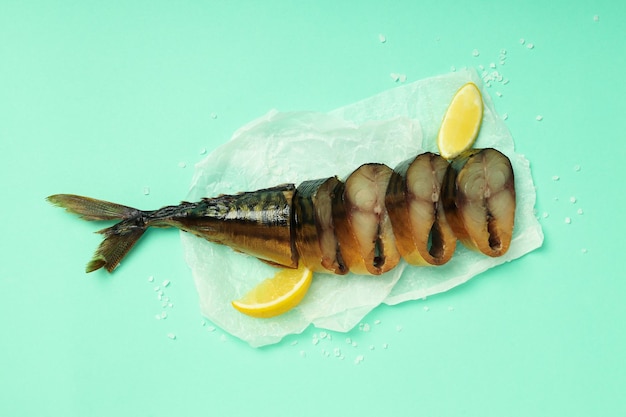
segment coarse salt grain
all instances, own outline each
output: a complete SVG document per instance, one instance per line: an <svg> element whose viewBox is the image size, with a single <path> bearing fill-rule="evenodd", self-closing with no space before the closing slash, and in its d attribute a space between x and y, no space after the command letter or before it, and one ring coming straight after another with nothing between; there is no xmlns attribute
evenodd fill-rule
<svg viewBox="0 0 626 417"><path fill-rule="evenodd" d="M571 224L572 221L570 217L566 217L564 221L565 221L566 224Z"/></svg>
<svg viewBox="0 0 626 417"><path fill-rule="evenodd" d="M173 333L168 333L167 336L169 339L174 340L176 339L176 335Z"/></svg>
<svg viewBox="0 0 626 417"><path fill-rule="evenodd" d="M472 52L472 54L474 57L478 57L480 54L480 52L476 49L475 48Z"/></svg>
<svg viewBox="0 0 626 417"><path fill-rule="evenodd" d="M386 36L383 34L379 34L378 36L379 40L381 43L385 43L386 41Z"/></svg>

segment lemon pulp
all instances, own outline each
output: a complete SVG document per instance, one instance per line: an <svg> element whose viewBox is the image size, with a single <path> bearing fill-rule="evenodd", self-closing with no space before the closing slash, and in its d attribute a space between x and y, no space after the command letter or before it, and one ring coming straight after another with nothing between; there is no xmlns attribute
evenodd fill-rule
<svg viewBox="0 0 626 417"><path fill-rule="evenodd" d="M455 94L443 118L437 139L437 143L441 156L449 160L453 159L465 151L472 147L478 135L482 121L483 113L483 102L481 92L475 84L471 82L462 86Z"/></svg>
<svg viewBox="0 0 626 417"><path fill-rule="evenodd" d="M274 277L266 279L260 283L240 299L232 302L233 307L242 313L253 317L262 318L268 318L283 314L299 304L306 294L310 286L313 274L312 271L304 266L300 266L296 269L283 269L276 273Z"/></svg>

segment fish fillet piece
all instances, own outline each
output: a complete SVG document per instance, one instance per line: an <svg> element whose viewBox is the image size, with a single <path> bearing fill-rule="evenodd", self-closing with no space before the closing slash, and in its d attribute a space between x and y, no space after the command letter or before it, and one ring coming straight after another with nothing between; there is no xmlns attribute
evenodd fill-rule
<svg viewBox="0 0 626 417"><path fill-rule="evenodd" d="M344 184L339 184L335 192L333 203L333 216L335 223L335 230L341 254L352 272L359 274L367 274L378 275L388 271L397 265L400 259L400 254L396 247L394 233L385 205L385 196L388 183L392 173L392 169L382 164L371 163L362 165L347 178Z"/></svg>
<svg viewBox="0 0 626 417"><path fill-rule="evenodd" d="M492 257L500 256L507 252L511 242L514 224L516 200L514 176L510 161L503 153L491 148L471 150L461 155L450 164L444 182L444 205L446 216L454 232L464 245Z"/></svg>
<svg viewBox="0 0 626 417"><path fill-rule="evenodd" d="M348 269L343 260L339 248L339 244L335 234L332 212L332 201L334 190L340 182L336 177L306 181L298 185L294 199L296 246L302 263L315 272L330 272L342 275L347 273Z"/></svg>
<svg viewBox="0 0 626 417"><path fill-rule="evenodd" d="M390 219L394 229L398 249L403 258L409 263L415 265L442 265L450 260L456 247L456 237L447 221L444 211L441 192L443 179L449 164L443 157L433 153L424 153L414 158L406 160L397 166L391 176L386 196L386 204Z"/></svg>

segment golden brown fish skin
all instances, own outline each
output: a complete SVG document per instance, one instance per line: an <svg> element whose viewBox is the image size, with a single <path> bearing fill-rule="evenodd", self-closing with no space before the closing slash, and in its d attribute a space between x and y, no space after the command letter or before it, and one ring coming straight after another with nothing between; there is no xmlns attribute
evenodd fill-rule
<svg viewBox="0 0 626 417"><path fill-rule="evenodd" d="M411 265L442 265L449 261L454 253L457 239L448 223L444 212L441 193L442 183L449 163L442 157L436 154L428 152L402 162L395 168L390 180L386 195L386 205L396 238L396 244L401 255Z"/></svg>
<svg viewBox="0 0 626 417"><path fill-rule="evenodd" d="M292 226L291 209L295 188L294 184L283 184L275 187L232 195L224 195L213 198L206 198L196 203L183 203L177 206L163 208L152 213L150 226L159 227L175 227L210 241L228 246L235 250L254 256L269 263L294 268L298 266L298 254L295 248L294 233Z"/></svg>
<svg viewBox="0 0 626 417"><path fill-rule="evenodd" d="M344 276L349 270L343 261L335 233L332 212L332 201L335 189L340 182L335 176L322 179L306 181L300 184L297 188L293 204L295 235L295 244L300 257L300 261L309 268L316 272L330 272Z"/></svg>
<svg viewBox="0 0 626 417"><path fill-rule="evenodd" d="M504 255L510 247L514 225L516 200L513 170L509 159L503 153L491 148L469 150L450 163L444 182L444 195L443 199L446 216L455 234L464 245L492 257L498 257Z"/></svg>
<svg viewBox="0 0 626 417"><path fill-rule="evenodd" d="M68 194L59 194L48 197L48 201L88 220L122 220L118 223L100 231L105 237L87 266L85 271L90 272L103 268L110 272L114 270L122 259L149 227L175 227L213 242L229 246L235 250L249 254L269 263L286 267L298 267L298 255L295 249L291 210L295 186L291 184L285 184L256 191L205 199L195 203L184 202L175 206L168 206L152 211L144 211L96 199Z"/></svg>

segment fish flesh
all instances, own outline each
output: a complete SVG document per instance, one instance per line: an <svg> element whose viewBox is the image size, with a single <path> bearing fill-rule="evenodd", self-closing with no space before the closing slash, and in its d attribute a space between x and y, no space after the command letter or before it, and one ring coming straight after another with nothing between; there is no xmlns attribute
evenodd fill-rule
<svg viewBox="0 0 626 417"><path fill-rule="evenodd" d="M383 164L369 163L358 167L343 182L336 176L302 182L299 186L287 184L231 195L223 195L147 211L109 202L71 194L58 194L47 197L48 201L90 221L119 220L117 224L98 231L105 237L85 269L90 272L103 268L111 273L149 227L163 228L174 227L212 242L225 245L276 266L291 268L304 265L313 271L343 275L349 272L367 275L379 275L393 269L403 259L411 265L443 265L452 258L458 238L467 247L493 257L501 256L509 249L513 231L516 201L513 170L509 159L495 148L469 149L451 162L434 153L427 152L402 162L393 169Z"/></svg>

